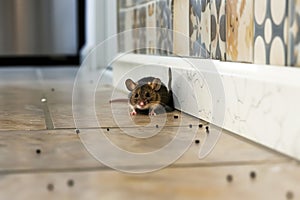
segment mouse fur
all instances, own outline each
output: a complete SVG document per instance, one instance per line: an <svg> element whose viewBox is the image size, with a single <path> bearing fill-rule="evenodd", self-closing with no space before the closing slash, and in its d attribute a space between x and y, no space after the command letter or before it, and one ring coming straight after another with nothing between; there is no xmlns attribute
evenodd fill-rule
<svg viewBox="0 0 300 200"><path fill-rule="evenodd" d="M149 115L155 115L165 111L170 112L174 110L173 96L171 88L171 80L172 78L171 73L171 69L169 69L169 89L163 84L159 78L151 77L146 77L141 79L136 82L128 78L125 82L126 87L130 92L128 97L129 99L129 105L131 109L130 115L135 115L138 113L144 114L148 112Z"/></svg>

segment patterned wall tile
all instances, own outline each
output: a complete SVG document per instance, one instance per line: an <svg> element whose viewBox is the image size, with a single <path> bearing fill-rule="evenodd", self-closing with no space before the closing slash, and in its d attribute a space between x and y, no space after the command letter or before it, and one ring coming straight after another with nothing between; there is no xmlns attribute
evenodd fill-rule
<svg viewBox="0 0 300 200"><path fill-rule="evenodd" d="M125 30L125 12L119 12L118 15L118 33L124 32ZM125 41L124 34L119 34L118 37L118 52L124 52L125 50Z"/></svg>
<svg viewBox="0 0 300 200"><path fill-rule="evenodd" d="M300 66L300 0L292 0L290 1L289 18L289 22L290 20L289 26L290 24L289 31L289 36L288 61L288 65L295 66Z"/></svg>
<svg viewBox="0 0 300 200"><path fill-rule="evenodd" d="M168 31L173 29L173 24L172 5L173 1L171 0L161 0L156 2L156 25L158 29L157 33L157 54L162 55L168 55L172 54L173 48L173 36L172 31Z"/></svg>
<svg viewBox="0 0 300 200"><path fill-rule="evenodd" d="M226 54L227 60L233 61L244 62L248 62L253 63L253 39L254 35L253 16L253 12L254 12L253 8L254 4L253 0L226 0L226 25L227 23L226 32Z"/></svg>
<svg viewBox="0 0 300 200"><path fill-rule="evenodd" d="M210 4L210 0L190 0L189 13L189 35L191 39L190 48L190 56L194 56L204 58L209 58L210 54L210 47L211 39L210 35L211 29L211 17Z"/></svg>
<svg viewBox="0 0 300 200"><path fill-rule="evenodd" d="M146 27L148 28L146 33L147 35L147 51L146 53L151 55L156 54L156 28L155 30L156 24L156 1L152 1L154 2L150 2L147 6L147 8L146 15L147 13L146 22Z"/></svg>
<svg viewBox="0 0 300 200"><path fill-rule="evenodd" d="M226 60L226 25L225 4L226 0L211 0L211 58L216 59L222 60Z"/></svg>
<svg viewBox="0 0 300 200"><path fill-rule="evenodd" d="M139 43L139 34L140 36L139 28L140 24L139 17L139 10L135 8L133 11L133 20L132 29L133 45L133 50L134 48L133 52L136 53L138 53L140 44Z"/></svg>
<svg viewBox="0 0 300 200"><path fill-rule="evenodd" d="M260 64L285 65L287 65L287 54L288 32L288 0L282 0L278 1L272 0L255 0L254 3L255 34L254 39L254 62Z"/></svg>
<svg viewBox="0 0 300 200"><path fill-rule="evenodd" d="M135 0L123 0L125 3L126 7L131 7L135 5Z"/></svg>
<svg viewBox="0 0 300 200"><path fill-rule="evenodd" d="M175 55L184 56L189 56L189 23L187 23L189 20L189 1L175 0L174 0L173 7L173 31L174 29L173 36L173 42L174 42L173 46L173 50Z"/></svg>
<svg viewBox="0 0 300 200"><path fill-rule="evenodd" d="M132 51L133 49L133 44L134 40L133 39L133 35L129 33L125 34L123 32L125 31L132 30L134 17L134 13L133 10L121 9L118 14L118 32L122 34L119 34L118 37L118 50L119 52L123 52Z"/></svg>
<svg viewBox="0 0 300 200"><path fill-rule="evenodd" d="M132 7L136 5L136 0L119 0L117 1L118 5L118 9L119 8L123 9L121 8L127 8Z"/></svg>
<svg viewBox="0 0 300 200"><path fill-rule="evenodd" d="M136 53L145 54L146 52L146 29L145 30L146 24L146 19L147 13L146 15L147 7L145 6L140 6L142 7L135 8L134 11L134 18L133 29L134 47L134 52Z"/></svg>

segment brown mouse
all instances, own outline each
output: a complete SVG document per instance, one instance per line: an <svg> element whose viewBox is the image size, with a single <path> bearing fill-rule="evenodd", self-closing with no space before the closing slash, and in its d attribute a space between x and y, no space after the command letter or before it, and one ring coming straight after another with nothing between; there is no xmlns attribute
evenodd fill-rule
<svg viewBox="0 0 300 200"><path fill-rule="evenodd" d="M125 82L126 88L130 91L129 98L129 105L131 109L130 115L135 115L138 113L147 113L147 111L149 115L155 115L165 111L170 112L174 110L173 96L171 88L171 84L172 76L171 70L169 67L169 84L168 82L169 89L163 84L159 78L151 77L147 77L140 79L137 83L130 79L127 79Z"/></svg>

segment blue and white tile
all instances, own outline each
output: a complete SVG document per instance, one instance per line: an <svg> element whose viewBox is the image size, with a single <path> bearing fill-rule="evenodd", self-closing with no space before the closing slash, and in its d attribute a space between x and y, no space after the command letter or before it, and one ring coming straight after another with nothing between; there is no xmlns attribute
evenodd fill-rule
<svg viewBox="0 0 300 200"><path fill-rule="evenodd" d="M288 64L287 46L288 44L288 12L289 0L273 1L275 0L254 0L254 17L255 21L254 48L254 63L261 64L270 64L280 66L284 66Z"/></svg>
<svg viewBox="0 0 300 200"><path fill-rule="evenodd" d="M226 12L225 5L226 1L224 0L211 0L211 48L210 46L211 54L211 58L213 59L222 60L226 60Z"/></svg>
<svg viewBox="0 0 300 200"><path fill-rule="evenodd" d="M118 52L124 52L125 50L125 35L123 33L125 30L125 12L119 12L118 17L118 33L122 33L120 34L118 34Z"/></svg>
<svg viewBox="0 0 300 200"><path fill-rule="evenodd" d="M147 35L146 26L147 11L147 7L145 4L137 9L134 10L136 10L136 14L134 19L137 23L136 25L137 29L134 40L135 40L135 47L137 51L136 52L141 54L145 54L146 52Z"/></svg>
<svg viewBox="0 0 300 200"><path fill-rule="evenodd" d="M173 28L172 7L172 0L161 0L156 3L156 25L158 29L157 34L157 54L162 55L171 55L173 51L173 31L172 33Z"/></svg>
<svg viewBox="0 0 300 200"><path fill-rule="evenodd" d="M156 41L157 37L156 26L156 1L151 1L151 2L147 4L147 12L146 23L147 31L146 29L147 39L147 44L146 42L147 48L147 54L152 55L154 55L156 52Z"/></svg>
<svg viewBox="0 0 300 200"><path fill-rule="evenodd" d="M118 19L118 33L119 31L118 38L118 43L119 47L118 51L121 52L132 52L134 47L133 44L134 44L133 35L132 31L134 23L134 13L132 9L121 9L119 10Z"/></svg>
<svg viewBox="0 0 300 200"><path fill-rule="evenodd" d="M210 57L211 29L211 19L210 0L190 0L189 13L189 35L191 39L190 44L190 56L204 58L208 58Z"/></svg>
<svg viewBox="0 0 300 200"><path fill-rule="evenodd" d="M290 23L289 32L289 36L288 55L288 65L300 67L300 0L292 0L290 1L289 18L289 25Z"/></svg>

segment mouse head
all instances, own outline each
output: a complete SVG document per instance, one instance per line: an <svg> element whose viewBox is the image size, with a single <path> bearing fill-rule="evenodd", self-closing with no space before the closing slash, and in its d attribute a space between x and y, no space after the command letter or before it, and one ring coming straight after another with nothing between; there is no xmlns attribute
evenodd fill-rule
<svg viewBox="0 0 300 200"><path fill-rule="evenodd" d="M155 78L151 81L140 81L137 83L128 78L125 83L125 84L128 90L131 91L129 98L130 98L129 101L132 106L139 109L143 110L148 109L155 103L159 102L160 100L160 96L158 92L160 89L162 84L160 79L159 78Z"/></svg>
<svg viewBox="0 0 300 200"><path fill-rule="evenodd" d="M158 91L160 89L161 85L161 80L158 78L153 78L153 80L151 81L142 81L138 83L137 83L130 79L127 79L125 83L126 86L129 91L133 91L134 90L138 87L139 87L143 86L148 87L153 90Z"/></svg>

